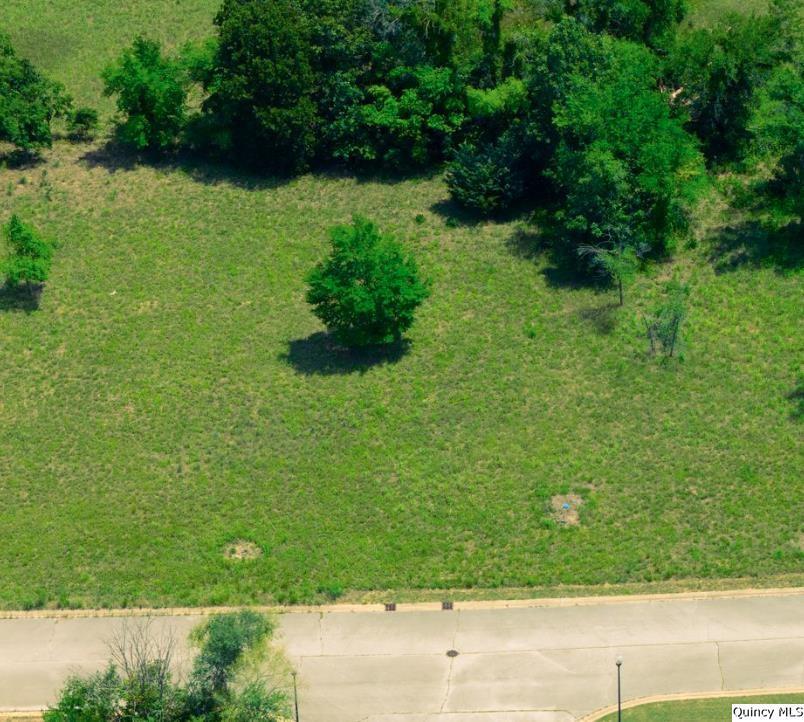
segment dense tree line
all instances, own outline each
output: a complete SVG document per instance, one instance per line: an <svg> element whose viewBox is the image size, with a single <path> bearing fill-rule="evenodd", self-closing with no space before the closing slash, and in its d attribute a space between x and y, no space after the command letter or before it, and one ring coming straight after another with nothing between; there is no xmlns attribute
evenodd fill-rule
<svg viewBox="0 0 804 722"><path fill-rule="evenodd" d="M335 162L353 170L416 171L447 163L446 183L455 202L480 215L497 214L516 204L548 209L556 250L582 270L604 272L621 287L645 258L669 255L681 234L709 168L759 159L774 168L774 182L765 186L800 216L802 163L802 0L770 0L769 11L760 15L727 15L710 27L696 28L685 20L685 0L516 0L528 8L527 21L506 28L504 20L513 0L225 0L215 18L216 36L169 56L153 41L138 37L103 73L106 94L116 97L118 140L138 151L159 154L181 148L272 173L294 174ZM76 136L89 133L97 119L90 110L72 111L64 90L14 54L8 39L0 36L0 138L28 151L50 144L52 119L71 116ZM201 105L190 110L187 99L200 93Z"/></svg>
<svg viewBox="0 0 804 722"><path fill-rule="evenodd" d="M800 124L761 123L756 109L795 105L801 86L800 0L771 0L770 12L757 16L728 16L712 28L692 28L684 22L684 0L547 0L529 24L504 32L505 0L225 0L216 18L217 38L167 59L155 44L139 39L105 75L107 92L117 95L122 117L119 137L139 149L164 150L175 143L276 173L297 173L322 164L341 163L354 170L370 168L396 172L423 169L448 160L447 181L454 200L469 209L488 216L517 203L550 205L560 245L585 268L596 267L617 278L646 256L671 252L709 165L742 159L760 145L765 149L797 146ZM199 83L204 97L199 113L186 112L187 87ZM782 164L787 181L797 181L795 150Z"/></svg>

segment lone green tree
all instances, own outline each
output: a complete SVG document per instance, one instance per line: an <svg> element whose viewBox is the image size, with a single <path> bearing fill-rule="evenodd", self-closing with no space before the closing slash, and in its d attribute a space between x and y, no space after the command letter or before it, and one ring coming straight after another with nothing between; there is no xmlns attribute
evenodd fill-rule
<svg viewBox="0 0 804 722"><path fill-rule="evenodd" d="M185 124L188 79L179 62L163 56L160 43L137 36L130 48L124 50L118 60L103 71L104 94L108 96L117 95L117 109L123 116L117 128L118 137L124 143L139 151L164 151L174 144Z"/></svg>
<svg viewBox="0 0 804 722"><path fill-rule="evenodd" d="M381 234L376 226L365 218L356 216L350 226L336 226L331 230L332 252L326 260L315 267L307 278L308 287L307 298L315 313L340 342L353 347L383 344L398 341L413 323L415 310L429 295L428 285L420 278L416 263L391 236Z"/></svg>
<svg viewBox="0 0 804 722"><path fill-rule="evenodd" d="M7 284L12 287L16 287L22 284L26 285L29 293L33 293L33 285L46 282L50 272L53 249L52 244L43 238L30 226L22 222L17 215L13 215L4 228L4 234L9 250L8 256L3 266Z"/></svg>

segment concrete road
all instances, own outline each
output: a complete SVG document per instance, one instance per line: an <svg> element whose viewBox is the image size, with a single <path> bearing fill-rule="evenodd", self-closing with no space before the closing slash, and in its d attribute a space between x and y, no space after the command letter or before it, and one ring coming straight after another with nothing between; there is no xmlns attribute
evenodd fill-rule
<svg viewBox="0 0 804 722"><path fill-rule="evenodd" d="M623 655L623 695L627 699L664 694L762 688L804 689L804 589L772 595L586 602L538 602L507 608L456 604L456 611L353 611L297 612L280 615L278 639L299 674L300 714L302 722L568 722L616 701L615 657ZM106 643L126 620L115 618L62 619L24 618L0 620L0 709L36 708L51 702L68 672L100 668L108 656ZM170 633L183 640L200 615L156 617L152 622L156 634ZM180 656L186 668L186 650Z"/></svg>

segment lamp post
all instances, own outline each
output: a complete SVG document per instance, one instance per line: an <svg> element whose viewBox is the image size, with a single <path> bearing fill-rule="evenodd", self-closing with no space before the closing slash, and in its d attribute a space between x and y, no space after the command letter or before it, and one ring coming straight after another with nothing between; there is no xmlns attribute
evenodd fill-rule
<svg viewBox="0 0 804 722"><path fill-rule="evenodd" d="M294 698L295 718L295 722L299 722L299 709L298 705L297 682L296 680L297 676L297 672L294 670L292 673L293 684Z"/></svg>
<svg viewBox="0 0 804 722"><path fill-rule="evenodd" d="M621 669L623 662L622 656L618 656L616 659L617 675L617 691L618 713L618 722L622 722L622 714L621 691Z"/></svg>

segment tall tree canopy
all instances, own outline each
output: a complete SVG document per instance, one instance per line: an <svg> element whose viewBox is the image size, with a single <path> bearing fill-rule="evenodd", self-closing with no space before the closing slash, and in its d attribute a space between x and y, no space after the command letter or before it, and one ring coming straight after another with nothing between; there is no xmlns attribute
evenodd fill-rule
<svg viewBox="0 0 804 722"><path fill-rule="evenodd" d="M317 117L313 96L314 88L313 59L309 25L298 3L291 0L226 0L214 21L219 28L219 42L213 71L206 82L208 95L203 108L212 117L215 130L213 138L219 149L251 163L281 172L297 172L305 168L313 156Z"/></svg>

